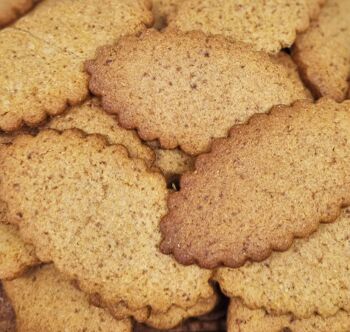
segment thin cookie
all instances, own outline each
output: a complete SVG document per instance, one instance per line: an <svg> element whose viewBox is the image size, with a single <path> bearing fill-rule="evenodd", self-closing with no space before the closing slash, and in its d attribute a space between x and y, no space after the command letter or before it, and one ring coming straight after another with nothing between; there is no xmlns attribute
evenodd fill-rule
<svg viewBox="0 0 350 332"><path fill-rule="evenodd" d="M318 20L313 22L310 27L305 33L298 36L293 51L293 56L300 69L301 75L309 87L317 97L327 96L339 101L345 100L349 87L350 63L350 1L346 0L328 0L322 10Z"/></svg>
<svg viewBox="0 0 350 332"><path fill-rule="evenodd" d="M56 115L63 112L68 105L75 105L84 100L88 94L88 77L84 70L84 61L92 57L96 48L107 43L112 43L124 34L141 32L152 20L152 16L149 10L147 0L134 1L130 0L103 0L99 1L89 0L44 0L33 11L10 27L0 31L0 99L0 130L11 131L17 130L24 124L31 126L36 126L42 123L48 115ZM94 24L91 24L91 17L94 17Z"/></svg>
<svg viewBox="0 0 350 332"><path fill-rule="evenodd" d="M3 282L5 291L11 302L16 315L16 326L18 332L60 332L65 331L88 332L112 331L125 332L132 332L132 325L130 320L124 320L120 321L116 320L105 310L91 305L87 295L77 289L51 265L47 265L38 268L20 278L10 281Z"/></svg>
<svg viewBox="0 0 350 332"><path fill-rule="evenodd" d="M308 332L327 332L331 331L338 332L348 332L350 329L350 314L344 311L339 311L333 316L326 318L313 314L309 319L297 319L291 315L283 315L281 316L269 314L262 309L258 309L252 310L245 306L242 302L237 299L232 299L228 310L227 329L228 332Z"/></svg>
<svg viewBox="0 0 350 332"><path fill-rule="evenodd" d="M185 31L199 30L204 32L209 35L222 35L232 41L240 41L251 45L254 49L274 54L279 52L283 48L289 47L295 42L296 34L306 30L309 26L310 20L318 15L320 6L325 0L298 0L294 1L284 0L257 0L253 1L237 0L186 0L179 4L175 14L169 17L169 27Z"/></svg>
<svg viewBox="0 0 350 332"><path fill-rule="evenodd" d="M229 138L218 140L212 145L212 151L197 158L196 171L181 178L180 191L170 195L168 202L169 214L161 221L161 230L164 238L161 248L163 252L173 254L178 261L184 264L196 263L202 267L213 268L222 265L230 267L238 267L244 264L246 260L260 261L268 257L273 250L284 251L290 247L294 237L306 237L316 230L320 222L333 222L340 213L340 208L350 202L350 101L339 104L331 100L325 99L315 104L304 101L297 102L291 107L282 106L274 108L269 114L260 114L253 117L248 124L234 127L231 131Z"/></svg>
<svg viewBox="0 0 350 332"><path fill-rule="evenodd" d="M201 32L179 33L171 31L163 33L153 30L148 30L141 37L130 36L123 38L114 46L101 48L98 52L96 60L87 62L86 68L91 75L90 88L93 93L102 97L102 106L109 112L118 114L120 123L124 128L137 128L141 138L148 141L158 139L162 148L171 149L180 146L183 151L193 156L209 150L212 138L227 136L229 129L235 124L247 121L253 114L266 112L273 106L279 104L289 104L298 99L309 98L309 94L295 71L263 53L250 50L247 45L232 43L220 37L207 37Z"/></svg>
<svg viewBox="0 0 350 332"><path fill-rule="evenodd" d="M2 27L12 22L24 14L33 7L35 1L31 0L1 0L0 5L0 27Z"/></svg>
<svg viewBox="0 0 350 332"><path fill-rule="evenodd" d="M68 110L65 114L54 118L44 127L62 131L68 129L78 128L88 134L97 134L104 135L108 140L110 144L120 144L126 147L131 157L143 159L149 167L155 162L155 154L149 147L142 143L140 139L135 132L126 130L118 125L117 118L104 112L101 107L99 101L95 99L91 99L79 106L74 107Z"/></svg>
<svg viewBox="0 0 350 332"><path fill-rule="evenodd" d="M19 226L23 238L33 244L41 261L46 262L53 261L59 270L73 279L77 279L81 289L90 294L94 303L107 307L118 319L131 315L141 321L147 320L150 315L166 313L173 305L185 309L193 308L199 302L213 297L214 292L208 281L212 272L195 267L185 267L177 263L171 257L161 254L158 249L161 238L158 226L161 218L167 213L166 200L168 194L164 178L161 174L150 172L142 160L129 158L125 148L118 145L109 146L101 136L85 136L79 131L65 131L61 134L52 130L41 131L36 137L25 135L16 137L12 145L0 146L0 163L2 171L0 175L0 199L5 201L8 207L7 220Z"/></svg>

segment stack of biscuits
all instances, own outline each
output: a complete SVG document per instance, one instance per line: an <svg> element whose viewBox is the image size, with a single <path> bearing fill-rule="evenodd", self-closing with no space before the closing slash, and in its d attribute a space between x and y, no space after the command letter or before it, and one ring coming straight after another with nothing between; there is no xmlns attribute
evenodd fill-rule
<svg viewBox="0 0 350 332"><path fill-rule="evenodd" d="M179 331L280 332L350 332L350 100L350 0L0 0L0 332L141 332L163 330Z"/></svg>

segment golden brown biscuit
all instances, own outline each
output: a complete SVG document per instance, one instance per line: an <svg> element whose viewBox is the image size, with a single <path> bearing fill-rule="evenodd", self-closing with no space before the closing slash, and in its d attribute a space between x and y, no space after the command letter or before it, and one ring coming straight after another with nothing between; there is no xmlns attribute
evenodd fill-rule
<svg viewBox="0 0 350 332"><path fill-rule="evenodd" d="M298 36L293 51L293 56L300 69L301 74L308 86L317 97L324 96L328 96L340 102L345 99L349 86L348 81L350 73L350 1L346 0L328 0L322 10L318 20L313 22L310 27L305 33Z"/></svg>
<svg viewBox="0 0 350 332"><path fill-rule="evenodd" d="M143 159L150 167L155 161L155 154L149 147L143 144L135 132L124 129L119 126L116 117L108 114L103 111L98 100L92 99L87 101L82 105L71 108L63 115L53 118L45 127L62 131L68 129L78 128L88 134L98 134L103 135L106 137L110 144L120 144L126 147L131 157Z"/></svg>
<svg viewBox="0 0 350 332"><path fill-rule="evenodd" d="M350 329L350 314L341 310L331 317L325 319L315 314L307 319L297 319L291 315L286 315L280 316L268 314L262 309L252 310L242 304L242 302L236 299L232 299L228 312L227 327L227 332L309 332L348 332Z"/></svg>
<svg viewBox="0 0 350 332"><path fill-rule="evenodd" d="M22 277L11 281L4 281L4 288L13 306L16 316L17 332L56 332L69 331L84 332L117 331L123 332L132 331L131 320L124 320L120 321L116 320L105 310L94 306L89 303L88 296L78 290L62 275L51 265L47 265L36 269Z"/></svg>
<svg viewBox="0 0 350 332"><path fill-rule="evenodd" d="M53 261L60 271L79 282L79 286L86 292L92 295L95 302L107 307L119 318L132 315L141 320L146 320L150 314L159 314L167 312L172 305L185 309L191 308L201 301L212 298L214 291L208 282L212 272L194 267L185 267L177 263L170 257L160 253L158 247L161 237L158 227L161 217L165 215L167 191L164 178L159 174L148 171L143 161L138 159L130 159L125 148L121 146L108 146L103 138L95 135L84 137L80 131L66 131L60 134L52 130L46 130L33 137L26 135L17 137L12 145L0 146L0 167L3 171L0 175L0 199L7 203L7 221L18 225L24 239L34 244L39 259L44 262Z"/></svg>
<svg viewBox="0 0 350 332"><path fill-rule="evenodd" d="M325 99L316 104L305 101L296 102L292 107L281 106L274 108L270 114L255 115L248 124L234 127L231 131L229 138L218 140L212 145L212 151L197 158L195 172L181 177L180 192L171 194L168 201L169 213L161 222L161 228L164 238L161 248L164 253L172 253L179 262L186 264L196 263L203 267L213 268L222 265L230 267L239 267L247 260L260 261L268 257L273 250L283 251L289 249L294 237L306 237L316 230L320 222L333 222L339 214L342 206L350 203L350 102L338 103Z"/></svg>
<svg viewBox="0 0 350 332"><path fill-rule="evenodd" d="M121 39L117 45L100 49L97 54L97 60L87 62L87 70L91 73L90 88L92 92L102 97L102 106L111 113L118 113L120 124L126 128L137 128L142 139L149 140L159 139L162 148L171 149L179 146L188 154L195 155L208 150L213 137L225 137L233 124L244 122L255 113L267 112L274 104L289 104L298 99L310 97L296 73L263 53L250 50L246 45L231 43L220 37L206 37L203 33L193 32L184 34L171 31L163 33L153 30L149 30L140 37L129 36Z"/></svg>
<svg viewBox="0 0 350 332"><path fill-rule="evenodd" d="M56 115L63 112L67 105L74 105L84 100L88 93L88 77L83 68L84 61L92 57L97 47L114 41L124 34L141 32L152 19L146 0L103 0L99 1L91 0L45 0L36 7L33 11L10 27L0 31L0 85L0 130L12 131L18 129L24 123L33 126L40 124L45 118L47 114ZM92 16L94 24L90 24Z"/></svg>
<svg viewBox="0 0 350 332"><path fill-rule="evenodd" d="M288 251L280 253L274 253L267 259L260 263L256 262L249 263L238 269L221 268L216 273L215 278L219 283L224 293L230 297L240 297L249 308L265 308L269 313L282 314L292 313L297 318L308 318L317 313L324 317L335 315L341 308L350 313L350 295L348 291L350 287L350 281L348 275L350 269L349 254L350 222L350 209L344 210L334 224L321 225L319 230L306 239L297 239Z"/></svg>
<svg viewBox="0 0 350 332"><path fill-rule="evenodd" d="M187 0L181 2L178 6L175 14L170 16L169 21L169 27L184 31L199 30L211 35L223 35L227 38L233 41L240 41L250 44L257 50L261 50L270 53L278 53L282 48L289 47L294 43L297 33L305 31L309 26L311 18L315 18L318 14L320 5L325 0L257 0L253 1L237 0Z"/></svg>
<svg viewBox="0 0 350 332"><path fill-rule="evenodd" d="M1 0L0 3L0 27L2 27L10 23L15 20L19 17L24 14L30 9L31 9L34 4L34 0Z"/></svg>

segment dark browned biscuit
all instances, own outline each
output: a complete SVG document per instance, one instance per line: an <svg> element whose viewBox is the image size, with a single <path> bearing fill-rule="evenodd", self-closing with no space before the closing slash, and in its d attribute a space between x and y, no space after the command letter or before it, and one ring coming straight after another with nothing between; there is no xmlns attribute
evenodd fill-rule
<svg viewBox="0 0 350 332"><path fill-rule="evenodd" d="M184 33L169 31L163 33L153 30L149 30L139 37L131 36L123 38L114 46L101 48L98 52L96 60L88 62L86 66L91 75L90 88L93 93L102 97L102 105L107 111L118 114L120 123L125 128L136 128L143 139L148 140L159 139L162 148L170 149L180 146L182 150L192 155L199 154L209 149L212 138L225 137L233 124L245 122L254 114L266 112L273 106L279 104L289 104L298 99L308 98L309 94L302 84L296 71L261 52L252 51L247 45L229 42L221 37L207 37L201 32Z"/></svg>
<svg viewBox="0 0 350 332"><path fill-rule="evenodd" d="M83 101L88 96L88 76L84 70L84 61L93 57L97 47L113 42L123 35L142 32L152 21L152 15L150 11L148 0L103 0L99 1L91 0L45 0L40 3L27 15L11 26L0 31L0 130L9 131L15 131L25 124L32 126L40 125L48 115L56 115L62 113L68 105L75 105Z"/></svg>
<svg viewBox="0 0 350 332"><path fill-rule="evenodd" d="M93 135L85 137L80 131L65 131L61 134L52 130L44 130L35 137L27 135L18 136L11 145L0 146L0 199L7 203L7 221L18 225L23 238L34 245L39 259L44 262L54 262L56 267L67 276L77 280L81 289L91 295L95 303L108 308L118 318L132 316L141 321L146 321L151 314L160 315L166 313L172 307L189 310L203 301L212 299L215 294L209 283L212 272L195 267L185 267L179 264L172 258L161 253L158 248L161 238L159 227L160 218L167 213L166 200L168 193L164 178L161 174L150 172L143 160L130 158L125 148L119 145L108 145L102 137Z"/></svg>
<svg viewBox="0 0 350 332"><path fill-rule="evenodd" d="M195 173L182 176L179 192L170 195L168 202L169 214L162 220L161 228L164 238L161 248L166 253L172 253L179 262L186 264L196 263L203 267L213 268L222 265L233 267L241 266L248 259L260 261L268 257L273 250L283 251L289 249L294 237L306 237L317 229L319 222L333 222L339 214L342 206L350 203L350 101L339 104L331 100L324 99L316 104L304 101L295 103L292 107L275 107L269 115L255 115L247 125L236 126L231 130L229 138L218 140L213 144L211 153L197 157Z"/></svg>
<svg viewBox="0 0 350 332"><path fill-rule="evenodd" d="M349 86L348 82L350 71L350 1L346 0L328 0L322 10L318 20L314 21L306 32L298 36L293 51L293 56L300 69L303 78L307 84L317 97L328 96L340 102L345 99Z"/></svg>
<svg viewBox="0 0 350 332"><path fill-rule="evenodd" d="M347 312L340 310L333 316L327 318L323 318L315 314L307 319L297 319L290 315L281 315L281 316L269 314L263 309L252 310L245 306L242 302L237 299L232 299L228 312L227 327L227 332L332 332L348 332L350 329L350 316Z"/></svg>
<svg viewBox="0 0 350 332"><path fill-rule="evenodd" d="M317 17L320 7L324 0L256 0L252 1L240 0L187 0L179 2L176 12L169 17L169 27L179 29L183 31L199 30L211 35L215 35L220 34L233 41L240 41L250 44L255 49L265 51L269 53L278 53L282 48L289 47L294 43L297 33L305 31L309 26L311 18Z"/></svg>
<svg viewBox="0 0 350 332"><path fill-rule="evenodd" d="M53 265L47 265L36 269L24 276L15 280L4 282L4 287L7 295L12 303L16 316L16 320L17 332L60 332L64 331L85 332L99 332L103 331L128 332L132 332L132 326L131 321L126 319L119 321L115 319L104 309L98 308L89 303L89 299L87 295L75 288L69 281L55 269Z"/></svg>
<svg viewBox="0 0 350 332"><path fill-rule="evenodd" d="M10 23L28 11L33 6L35 1L31 0L1 0L0 3L0 27L2 27Z"/></svg>

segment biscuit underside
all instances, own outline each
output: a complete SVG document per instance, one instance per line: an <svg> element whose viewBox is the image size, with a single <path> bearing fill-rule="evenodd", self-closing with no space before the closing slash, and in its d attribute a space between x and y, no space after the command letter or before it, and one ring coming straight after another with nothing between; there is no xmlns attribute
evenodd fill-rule
<svg viewBox="0 0 350 332"><path fill-rule="evenodd" d="M132 310L147 318L149 314L144 308L151 308L155 314L165 312L173 305L182 308L193 308L202 299L207 299L213 296L213 290L208 281L212 272L192 267L184 267L154 249L160 241L160 233L154 229L166 209L165 198L168 192L162 175L148 171L143 161L129 158L125 149L120 146L108 146L105 140L94 135L83 137L83 133L76 131L65 131L60 134L51 130L46 130L39 133L36 137L26 136L17 137L11 146L0 147L0 162L3 168L16 168L15 164L21 159L21 169L27 169L26 176L17 167L19 179L11 170L11 175L5 171L2 178L12 189L21 178L18 192L8 202L9 197L6 193L5 184L0 188L8 206L7 220L12 223L19 224L21 235L27 241L34 244L38 256L43 263L53 261L60 271L76 280L82 290L95 297L95 301L111 310L117 316L116 308ZM144 206L142 216L131 210L127 213L131 225L127 228L128 218L123 218L123 225L118 225L117 220L110 220L112 216L117 217L124 208L118 207L116 203L124 201L131 194L133 204ZM38 189L26 207L17 205L26 202L33 187ZM142 231L147 238L137 237L137 246L131 234ZM54 191L61 204L52 204L50 193ZM70 202L79 200L79 207L69 204L70 208L63 207L62 202ZM109 270L108 260L100 258L113 256L113 269ZM132 232L124 237L107 235L115 232L119 234L125 231ZM81 215L82 211L90 211L94 216L86 218ZM57 219L72 220L69 222L56 224ZM80 171L75 175L66 171L74 172L74 164ZM63 185L72 189L59 193ZM110 206L108 198L101 199L106 195L115 202ZM62 211L69 211L68 215L57 217ZM126 282L130 277L134 280L131 286ZM141 262L148 263L144 268L138 266ZM111 178L115 178L115 186L111 187ZM73 185L78 178L79 190ZM71 167L68 171L65 163L70 163ZM11 158L18 153L19 160ZM82 168L91 176L82 174ZM109 172L108 185L104 183ZM90 234L100 234L96 238ZM144 257L148 257L148 262L144 262ZM129 272L130 276L125 276L125 271ZM100 283L96 281L100 278L104 280ZM99 272L96 277L96 264ZM89 264L81 263L86 259ZM131 175L129 179L122 177ZM133 182L137 180L137 187ZM116 261L119 268L115 268ZM149 192L145 194L146 187ZM84 153L78 153L82 149Z"/></svg>
<svg viewBox="0 0 350 332"><path fill-rule="evenodd" d="M207 268L213 268L223 265L229 267L240 267L248 260L261 261L267 258L273 251L285 251L290 247L295 237L306 237L317 229L319 222L334 222L339 215L341 208L350 204L350 199L347 187L350 181L347 177L348 158L346 143L350 138L348 126L350 102L338 104L329 99L324 99L314 104L304 101L297 102L291 107L280 106L275 108L268 114L259 114L252 117L248 124L236 126L231 131L229 138L214 141L211 152L197 157L194 174L186 174L181 178L180 191L170 195L168 202L169 214L160 222L163 239L161 250L165 253L172 253L177 260L183 264L195 264ZM316 175L314 168L319 169Z"/></svg>

